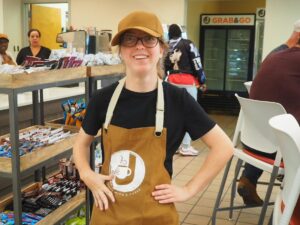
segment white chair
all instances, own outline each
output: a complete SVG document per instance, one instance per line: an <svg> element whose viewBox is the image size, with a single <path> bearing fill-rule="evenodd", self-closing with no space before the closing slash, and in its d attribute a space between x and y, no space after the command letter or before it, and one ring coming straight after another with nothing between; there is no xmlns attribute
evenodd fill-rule
<svg viewBox="0 0 300 225"><path fill-rule="evenodd" d="M219 208L223 191L230 167L232 159L227 164L221 183L218 195L215 204L212 217L212 225L215 225L217 211L229 210L229 217L231 220L234 209L239 209L252 207L254 206L233 206L234 198L236 194L236 183L239 172L243 162L248 163L267 172L271 173L271 176L259 219L259 224L263 224L264 219L272 190L278 171L281 175L284 170L280 168L281 160L281 154L277 151L278 147L274 144L275 142L271 128L268 123L269 119L274 116L286 113L286 112L282 105L278 103L272 102L254 100L240 97L236 93L236 96L241 106L241 109L237 123L233 139L233 143L235 148L234 152L234 156L238 158L234 176L232 184L230 206L226 208ZM275 160L264 160L254 154L250 154L243 149L237 148L239 141L253 149L266 153L277 153Z"/></svg>
<svg viewBox="0 0 300 225"><path fill-rule="evenodd" d="M248 82L244 82L244 86L245 86L248 92L249 93L250 93L250 89L252 84L252 81L246 81Z"/></svg>
<svg viewBox="0 0 300 225"><path fill-rule="evenodd" d="M273 130L282 155L285 166L285 173L284 177L283 188L277 197L274 208L273 215L273 225L277 225L300 224L300 214L299 207L296 212L295 207L299 198L300 190L300 128L297 121L293 116L289 114L274 116L269 122ZM281 209L282 203L284 206L283 212Z"/></svg>

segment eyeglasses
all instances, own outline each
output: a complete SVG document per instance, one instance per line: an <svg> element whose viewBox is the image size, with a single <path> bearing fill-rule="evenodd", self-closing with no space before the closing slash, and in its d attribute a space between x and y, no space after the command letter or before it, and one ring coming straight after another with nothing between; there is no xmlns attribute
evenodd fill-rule
<svg viewBox="0 0 300 225"><path fill-rule="evenodd" d="M121 39L121 45L127 47L132 47L136 46L137 43L140 39L144 47L151 48L155 47L156 46L158 42L158 38L148 35L149 36L138 37L131 35L125 34Z"/></svg>

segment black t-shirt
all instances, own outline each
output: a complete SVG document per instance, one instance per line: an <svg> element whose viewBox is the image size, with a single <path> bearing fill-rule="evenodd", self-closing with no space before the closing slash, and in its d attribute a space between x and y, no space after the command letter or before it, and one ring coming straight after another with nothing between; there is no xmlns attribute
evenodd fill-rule
<svg viewBox="0 0 300 225"><path fill-rule="evenodd" d="M27 55L28 56L33 56L32 52L31 51L30 47L24 47L26 48L22 48L18 54L16 60L17 64L20 65L23 63ZM48 59L51 53L51 50L48 48L41 46L41 48L37 55L35 56L43 59Z"/></svg>
<svg viewBox="0 0 300 225"><path fill-rule="evenodd" d="M165 167L171 176L172 174L172 160L173 156L180 145L186 132L190 134L192 140L196 140L205 134L215 126L215 122L211 120L201 107L185 89L179 88L163 81L164 99L165 103L164 126L167 130L167 139ZM156 102L157 98L157 90L144 93L133 92L124 88L123 88L112 117L111 124L128 129L142 127L154 127L155 125ZM82 127L87 134L94 136L102 126L105 121L106 112L112 95L117 85L117 82L107 87L101 89L94 93L88 105L87 112Z"/></svg>

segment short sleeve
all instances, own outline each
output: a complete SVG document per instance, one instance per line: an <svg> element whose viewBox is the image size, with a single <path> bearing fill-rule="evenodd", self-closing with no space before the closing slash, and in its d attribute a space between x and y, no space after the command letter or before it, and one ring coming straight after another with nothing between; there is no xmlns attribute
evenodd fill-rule
<svg viewBox="0 0 300 225"><path fill-rule="evenodd" d="M95 136L102 125L104 121L104 118L103 113L99 110L103 107L101 107L101 102L98 101L101 99L101 98L99 93L96 93L91 99L88 104L85 117L82 124L82 127L85 132L86 133L90 135Z"/></svg>

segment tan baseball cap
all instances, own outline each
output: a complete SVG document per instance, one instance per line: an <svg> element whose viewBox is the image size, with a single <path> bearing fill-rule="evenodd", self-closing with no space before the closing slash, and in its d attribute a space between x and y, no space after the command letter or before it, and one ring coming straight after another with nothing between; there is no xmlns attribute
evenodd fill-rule
<svg viewBox="0 0 300 225"><path fill-rule="evenodd" d="M163 29L161 23L159 19L155 14L143 11L137 11L131 13L121 20L118 25L118 32L113 38L111 44L113 46L119 45L120 41L120 38L123 33L131 29L135 29L143 31L155 37L162 37L163 35Z"/></svg>
<svg viewBox="0 0 300 225"><path fill-rule="evenodd" d="M7 39L5 40L9 41L8 36L5 34L0 33L0 39Z"/></svg>

